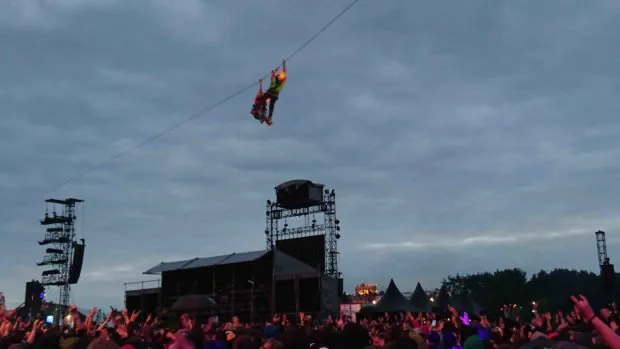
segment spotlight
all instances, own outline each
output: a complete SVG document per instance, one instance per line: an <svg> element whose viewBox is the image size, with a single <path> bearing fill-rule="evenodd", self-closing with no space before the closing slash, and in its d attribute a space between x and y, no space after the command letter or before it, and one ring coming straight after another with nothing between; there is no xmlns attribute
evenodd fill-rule
<svg viewBox="0 0 620 349"><path fill-rule="evenodd" d="M265 230L265 235L269 235L269 231L267 230Z"/></svg>
<svg viewBox="0 0 620 349"><path fill-rule="evenodd" d="M340 227L338 225L336 228L337 231L340 231Z"/></svg>
<svg viewBox="0 0 620 349"><path fill-rule="evenodd" d="M336 236L335 234L336 239L340 239L341 237L341 235L337 233Z"/></svg>
<svg viewBox="0 0 620 349"><path fill-rule="evenodd" d="M266 211L266 216L269 216L270 214L270 212L268 211Z"/></svg>
<svg viewBox="0 0 620 349"><path fill-rule="evenodd" d="M271 205L271 201L269 200L267 200L267 205Z"/></svg>
<svg viewBox="0 0 620 349"><path fill-rule="evenodd" d="M337 225L341 224L340 223L340 222L337 218L335 221L336 226Z"/></svg>

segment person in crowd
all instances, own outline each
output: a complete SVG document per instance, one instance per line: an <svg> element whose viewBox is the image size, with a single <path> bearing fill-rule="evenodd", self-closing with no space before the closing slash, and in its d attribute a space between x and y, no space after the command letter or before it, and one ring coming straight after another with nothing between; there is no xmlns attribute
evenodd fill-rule
<svg viewBox="0 0 620 349"><path fill-rule="evenodd" d="M148 316L141 321L139 312L133 312L112 310L102 321L95 321L96 308L83 318L73 305L69 310L73 323L54 326L37 319L30 321L21 316L15 311L0 315L0 349L16 348L33 349L61 348L74 349L205 349L369 349L515 349L523 347L534 349L554 349L603 348L620 349L620 329L617 324L618 314L614 306L595 312L585 297L580 295L571 297L574 307L573 313L566 314L559 311L554 313L534 313L532 321L516 320L502 317L472 316L458 312L450 306L446 314L413 313L384 314L375 318L362 318L354 323L350 317L328 318L320 322L308 313L290 317L276 314L264 323L246 323L238 316L231 317L231 321L218 324L210 319L202 325L195 318L187 314L180 315L178 329L160 324L155 316Z"/></svg>

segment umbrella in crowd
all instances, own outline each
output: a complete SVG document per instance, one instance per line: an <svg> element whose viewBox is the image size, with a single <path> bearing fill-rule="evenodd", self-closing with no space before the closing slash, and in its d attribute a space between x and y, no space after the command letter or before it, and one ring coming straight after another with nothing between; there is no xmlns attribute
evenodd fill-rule
<svg viewBox="0 0 620 349"><path fill-rule="evenodd" d="M216 307L216 303L210 296L204 295L196 294L198 295L190 295L184 296L180 298L173 304L172 309L173 311L184 312L193 312L210 310Z"/></svg>

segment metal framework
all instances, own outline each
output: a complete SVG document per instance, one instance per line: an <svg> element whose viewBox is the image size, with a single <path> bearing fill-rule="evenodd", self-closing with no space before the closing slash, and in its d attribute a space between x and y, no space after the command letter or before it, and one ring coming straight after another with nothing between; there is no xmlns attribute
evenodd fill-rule
<svg viewBox="0 0 620 349"><path fill-rule="evenodd" d="M39 241L39 245L51 245L54 247L46 249L46 254L41 262L36 264L42 266L51 265L54 269L46 270L42 272L42 284L45 286L59 286L59 304L57 317L58 321L62 321L70 306L70 285L69 280L71 265L73 257L73 246L77 243L75 238L76 204L84 202L83 200L72 198L68 198L64 200L54 199L46 200L47 205L52 204L54 206L51 217L46 209L45 218L39 222L44 226L47 226L44 240ZM62 211L60 215L57 214L56 205L62 205Z"/></svg>
<svg viewBox="0 0 620 349"><path fill-rule="evenodd" d="M143 295L148 294L157 294L157 302L156 307L158 310L161 306L161 279L156 279L154 280L148 280L124 283L125 295L125 308L132 311L135 310L140 310L139 320L144 321L148 315L157 315L155 314L149 314L145 307L144 303L144 299ZM130 309L128 297L132 295L136 295L140 296L140 309Z"/></svg>
<svg viewBox="0 0 620 349"><path fill-rule="evenodd" d="M609 264L609 258L607 254L605 232L601 231L600 231L595 232L595 233L597 244L598 261L599 263L600 268L602 269L604 265Z"/></svg>
<svg viewBox="0 0 620 349"><path fill-rule="evenodd" d="M309 205L304 207L288 209L283 207L276 202L267 199L266 210L266 227L265 231L267 248L271 249L275 247L277 241L295 238L321 235L325 235L325 274L338 279L341 275L338 269L338 254L337 244L340 237L340 232L339 221L336 217L336 198L334 190L324 189L323 202L313 205ZM304 217L304 225L296 228L289 228L286 219L296 217ZM316 217L322 214L323 218L322 221L317 221ZM285 220L283 225L279 224L281 220Z"/></svg>

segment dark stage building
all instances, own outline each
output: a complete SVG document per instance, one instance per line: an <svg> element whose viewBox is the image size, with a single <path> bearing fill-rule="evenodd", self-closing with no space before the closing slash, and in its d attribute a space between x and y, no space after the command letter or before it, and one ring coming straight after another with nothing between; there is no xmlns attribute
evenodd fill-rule
<svg viewBox="0 0 620 349"><path fill-rule="evenodd" d="M233 314L248 320L263 320L275 313L296 313L301 311L318 315L337 314L339 310L338 279L326 275L315 268L277 249L240 253L235 253L221 256L193 259L175 262L162 263L145 272L145 274L161 274L161 289L153 292L159 292L162 306L169 307L178 297L191 294L208 294L220 305L218 311L221 316L228 318Z"/></svg>
<svg viewBox="0 0 620 349"><path fill-rule="evenodd" d="M143 320L147 318L149 314L155 316L157 313L161 300L161 289L159 280L152 280L148 281L144 281L128 283L125 283L125 307L129 312L140 311L140 319Z"/></svg>
<svg viewBox="0 0 620 349"><path fill-rule="evenodd" d="M308 265L313 267L319 270L323 273L325 273L325 262L326 258L325 251L325 235L314 235L312 236L307 236L278 240L275 245L276 249L289 255Z"/></svg>

